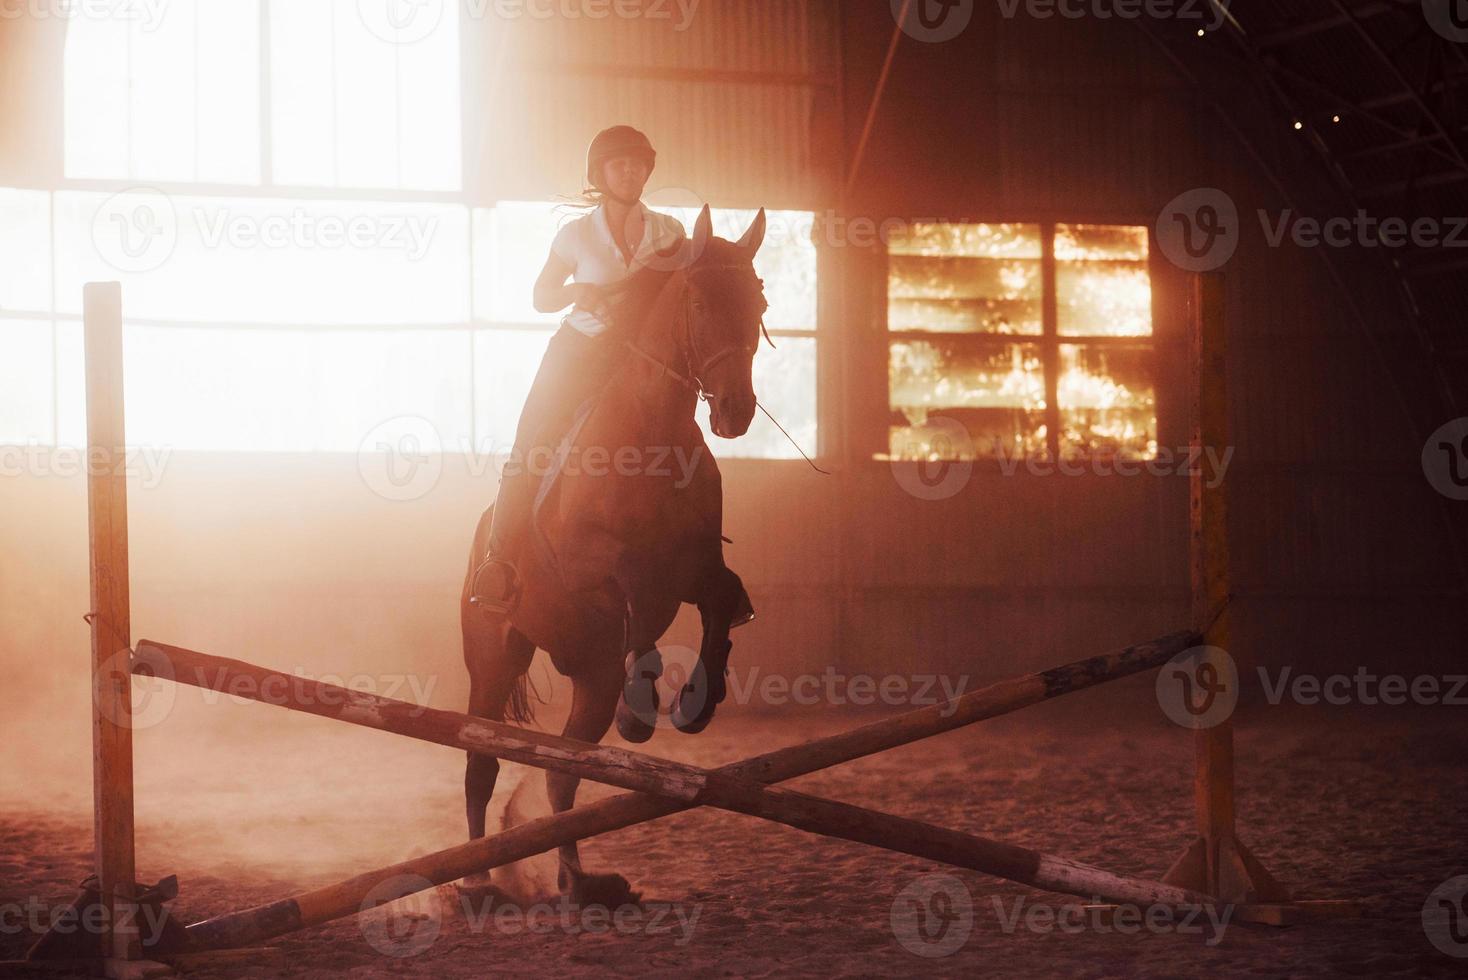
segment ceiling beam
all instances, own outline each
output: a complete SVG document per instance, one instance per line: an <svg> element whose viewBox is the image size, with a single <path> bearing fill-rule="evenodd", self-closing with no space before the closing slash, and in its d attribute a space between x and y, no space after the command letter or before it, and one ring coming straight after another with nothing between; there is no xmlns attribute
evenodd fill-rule
<svg viewBox="0 0 1468 980"><path fill-rule="evenodd" d="M1350 26L1352 22L1349 16L1342 14L1333 16L1282 29L1261 36L1253 42L1261 50L1286 44L1344 26ZM1369 18L1394 10L1393 5L1378 2L1365 5L1357 11L1358 16Z"/></svg>

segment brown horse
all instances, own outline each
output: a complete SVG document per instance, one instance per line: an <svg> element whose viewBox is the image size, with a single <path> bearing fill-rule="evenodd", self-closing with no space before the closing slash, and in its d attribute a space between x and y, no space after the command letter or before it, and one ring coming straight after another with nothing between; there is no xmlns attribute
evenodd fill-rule
<svg viewBox="0 0 1468 980"><path fill-rule="evenodd" d="M710 428L724 439L745 434L757 408L751 373L766 303L752 261L766 231L763 208L738 243L712 237L709 209L705 206L672 269L644 269L626 282L612 322L630 324L619 369L560 447L561 467L542 480L532 527L520 549L521 596L508 617L488 615L472 604L473 574L485 552L492 508L479 519L460 602L464 652L471 681L469 712L485 718L525 723L532 717L526 674L536 648L547 650L556 669L574 682L565 736L596 743L615 719L621 735L642 742L654 731L661 664L656 645L684 601L698 605L704 631L698 663L672 705L671 718L678 729L694 733L706 726L724 695L730 628L754 615L741 581L722 560L722 479L694 418L698 396L710 401ZM576 901L617 905L635 899L622 875L584 873L574 843L560 849L559 886ZM470 753L464 782L470 838L485 835L486 811L500 770L497 758ZM580 778L550 771L546 778L550 804L557 814L572 807Z"/></svg>

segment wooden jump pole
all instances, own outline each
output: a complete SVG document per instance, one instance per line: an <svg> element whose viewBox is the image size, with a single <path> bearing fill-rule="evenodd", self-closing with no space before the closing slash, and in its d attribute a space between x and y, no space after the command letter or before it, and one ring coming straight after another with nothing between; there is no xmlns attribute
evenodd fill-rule
<svg viewBox="0 0 1468 980"><path fill-rule="evenodd" d="M1221 475L1205 472L1202 451L1219 460L1230 446L1227 389L1227 331L1223 274L1214 272L1196 274L1191 288L1189 336L1190 443L1196 465L1190 475L1190 549L1192 616L1207 646L1227 651L1231 640L1228 510L1227 486ZM1230 718L1196 732L1194 804L1200 833L1163 879L1171 883L1207 893L1232 904L1288 902L1289 894L1237 838L1235 816L1233 726Z"/></svg>
<svg viewBox="0 0 1468 980"><path fill-rule="evenodd" d="M412 859L266 905L220 916L187 928L193 949L235 948L360 912L369 895L382 902L538 854L566 843L640 823L704 804L721 805L820 833L890 847L895 843L911 844L897 849L1049 889L1086 896L1127 893L1127 902L1203 905L1211 901L1206 895L1115 875L1037 852L799 794L773 792L758 784L778 782L896 747L1161 665L1199 640L1196 633L1184 632L1042 672L1007 679L941 705L923 708L816 741L781 749L709 772L692 767L662 796L626 794L529 822L505 832ZM359 693L244 665L244 673L231 673L232 662L184 651L183 663L206 665L224 691L231 678L247 677L238 694L268 681L274 691L296 690L312 702L298 709L378 728L377 720L400 716L400 708L384 713L376 698L356 703ZM509 745L524 761L550 768L552 759L565 759L567 741L444 711L423 729L441 732L446 718L478 734L442 743L480 751L497 727L509 728ZM142 641L139 653L143 664L154 657L152 646L165 655L178 650ZM701 780L708 787L689 800L670 796ZM350 711L315 709L325 702L363 705ZM383 896L377 888L391 879L400 890ZM606 748L571 742L581 752ZM595 779L625 772L620 764ZM721 788L732 787L732 797L716 798ZM195 682L175 672L176 681Z"/></svg>
<svg viewBox="0 0 1468 980"><path fill-rule="evenodd" d="M90 611L86 617L91 629L92 675L92 721L95 863L102 909L102 956L107 960L137 960L141 954L136 915L130 653L131 644L124 405L121 287L119 282L90 282L83 289L83 312L88 446L87 471L89 529Z"/></svg>

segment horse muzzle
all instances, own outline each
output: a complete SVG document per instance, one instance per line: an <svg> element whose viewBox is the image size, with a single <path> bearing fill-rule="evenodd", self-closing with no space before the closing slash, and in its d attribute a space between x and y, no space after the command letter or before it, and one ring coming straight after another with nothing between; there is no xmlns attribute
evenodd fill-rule
<svg viewBox="0 0 1468 980"><path fill-rule="evenodd" d="M752 390L734 395L717 396L710 400L710 427L714 434L722 438L731 439L744 435L748 430L755 412L755 398Z"/></svg>

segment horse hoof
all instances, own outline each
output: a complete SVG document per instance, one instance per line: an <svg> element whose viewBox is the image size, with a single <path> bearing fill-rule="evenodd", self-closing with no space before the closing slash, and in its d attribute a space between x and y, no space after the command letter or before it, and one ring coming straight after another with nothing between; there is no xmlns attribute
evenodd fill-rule
<svg viewBox="0 0 1468 980"><path fill-rule="evenodd" d="M628 653L625 663L626 677L621 698L617 706L615 718L618 732L629 742L640 743L648 741L655 729L660 701L656 684L664 671L660 652L654 648L639 655Z"/></svg>
<svg viewBox="0 0 1468 980"><path fill-rule="evenodd" d="M650 714L643 714L629 707L625 700L619 701L615 716L616 728L621 737L631 743L642 743L648 741L655 731L656 719L656 703Z"/></svg>
<svg viewBox="0 0 1468 980"><path fill-rule="evenodd" d="M573 881L567 897L573 904L584 907L590 905L604 906L609 909L616 909L626 905L640 903L641 893L633 891L625 876L614 873L580 875Z"/></svg>
<svg viewBox="0 0 1468 980"><path fill-rule="evenodd" d="M492 882L489 873L484 873L468 876L455 884L455 889L461 898L478 902L488 901L491 905L497 905L508 901L510 896Z"/></svg>
<svg viewBox="0 0 1468 980"><path fill-rule="evenodd" d="M705 670L700 663L695 668L689 681L675 695L670 714L671 721L676 729L685 734L698 734L706 728L712 719L717 703L711 695Z"/></svg>

